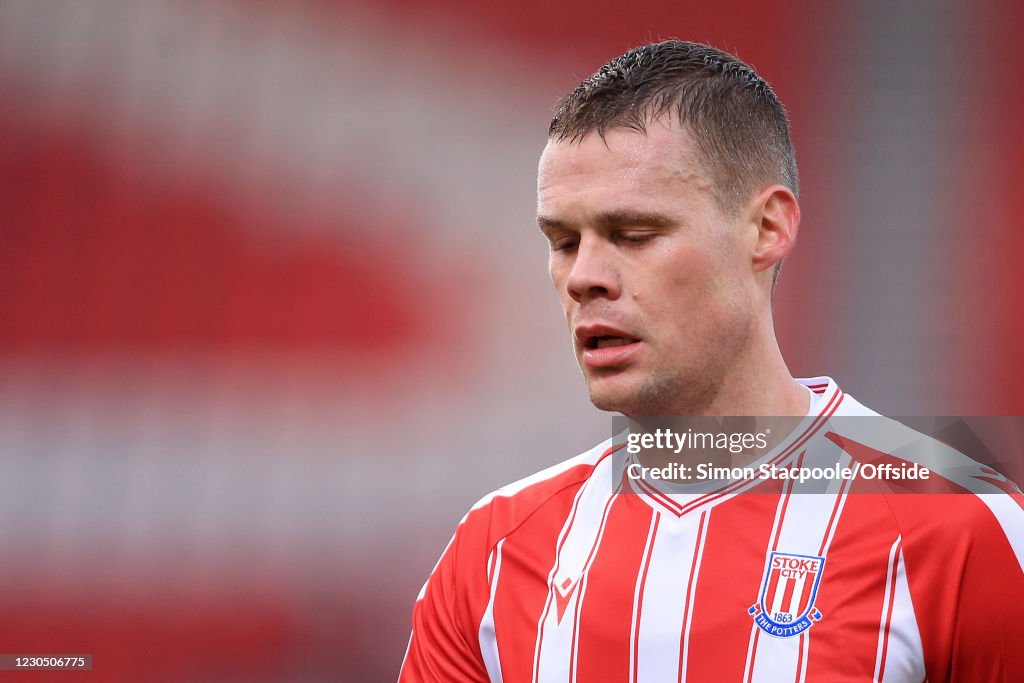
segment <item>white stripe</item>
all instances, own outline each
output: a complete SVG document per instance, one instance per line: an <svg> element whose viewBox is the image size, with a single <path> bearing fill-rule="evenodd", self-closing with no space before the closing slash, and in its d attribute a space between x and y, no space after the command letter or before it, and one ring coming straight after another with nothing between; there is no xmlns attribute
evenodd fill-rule
<svg viewBox="0 0 1024 683"><path fill-rule="evenodd" d="M790 497L793 485L793 480L786 480L783 485L783 489L777 506L772 528L769 537L770 544L775 538L782 520L782 511L786 506L787 502ZM748 644L747 655L744 664L744 674L743 683L749 683L750 679L751 663L756 654L755 645L755 640L761 640L758 636L759 629L756 624L752 624ZM766 565L766 571L762 581L767 581L769 569ZM795 461L799 460L799 456L793 460Z"/></svg>
<svg viewBox="0 0 1024 683"><path fill-rule="evenodd" d="M679 519L664 514L655 535L643 598L643 609L640 613L636 677L638 681L676 680L680 665L680 644L682 637L687 584L694 555L697 551L697 535L700 517L696 515L686 515Z"/></svg>
<svg viewBox="0 0 1024 683"><path fill-rule="evenodd" d="M711 509L702 513L703 532L698 540L696 559L694 563L695 571L693 576L689 579L690 587L688 598L688 609L685 618L685 629L683 640L682 660L679 681L686 681L688 664L689 643L696 592L702 560L703 552L706 542L710 521Z"/></svg>
<svg viewBox="0 0 1024 683"><path fill-rule="evenodd" d="M890 592L896 567L897 550L901 542L901 536L898 535L890 549L888 560L883 602L882 606L876 652L876 659L873 677L874 683L879 683L882 663L882 656L886 641L886 629L889 619Z"/></svg>
<svg viewBox="0 0 1024 683"><path fill-rule="evenodd" d="M795 585L793 593L790 600L790 604L786 606L788 611L795 614L798 611L803 594L806 577L806 572L803 575L796 579L794 579Z"/></svg>
<svg viewBox="0 0 1024 683"><path fill-rule="evenodd" d="M494 568L497 554L494 549L488 556L487 567L487 579L489 583L492 581ZM505 539L503 538L499 543L499 548L501 543L503 543Z"/></svg>
<svg viewBox="0 0 1024 683"><path fill-rule="evenodd" d="M750 678L749 675L751 668L750 664L753 656L754 656L754 648L755 640L760 629L756 625L752 625L751 632L748 643L748 648L743 670L744 674L743 679L743 683L749 683Z"/></svg>
<svg viewBox="0 0 1024 683"><path fill-rule="evenodd" d="M782 601L788 585L793 579L787 577L781 578L773 598L770 613L775 614L783 609ZM787 611L789 611L789 607L787 604Z"/></svg>
<svg viewBox="0 0 1024 683"><path fill-rule="evenodd" d="M641 585L642 579L648 566L648 554L653 543L654 531L659 517L662 513L652 510L651 521L641 561L641 565L636 578L630 630L629 677L630 683L635 683L636 679L635 662L637 645L635 635L637 631L637 623L639 607L641 603Z"/></svg>
<svg viewBox="0 0 1024 683"><path fill-rule="evenodd" d="M978 496L991 512L1004 533L1016 557L1021 570L1024 571L1024 509L1010 496L1004 493L979 494Z"/></svg>
<svg viewBox="0 0 1024 683"><path fill-rule="evenodd" d="M883 682L921 681L925 679L924 656L922 643L906 574L905 559L901 548L897 553L895 558L896 588L892 608L892 615L889 625L889 634L884 673L882 678Z"/></svg>
<svg viewBox="0 0 1024 683"><path fill-rule="evenodd" d="M779 525L778 552L812 556L827 555L828 547L840 520L846 497L846 488L841 492L831 491L827 493L794 493L790 497L785 518ZM800 636L785 638L762 634L748 659L753 658L753 671L749 681L775 681L781 678L795 679L798 668L802 666L803 656L800 650ZM805 651L809 646L813 626L804 633ZM827 559L822 568L822 580L827 580L829 569ZM771 571L766 561L765 581ZM830 530L827 526L831 519L833 526Z"/></svg>
<svg viewBox="0 0 1024 683"><path fill-rule="evenodd" d="M607 521L611 511L617 499L616 494L612 493L611 498L605 505L598 534L583 570L575 593L571 599L575 601L573 621L577 625L580 621L581 613L585 595L589 581L589 571L598 554L607 525ZM576 682L578 671L578 657L580 632L578 628L574 628L575 637L572 642L572 648L571 659L573 663L572 670L572 683Z"/></svg>
<svg viewBox="0 0 1024 683"><path fill-rule="evenodd" d="M505 539L501 539L491 554L488 564L493 563L493 573L490 573L490 596L480 626L478 636L483 660L490 679L494 683L500 683L502 678L493 612L494 602L501 568L502 554L502 549Z"/></svg>
<svg viewBox="0 0 1024 683"><path fill-rule="evenodd" d="M544 625L554 599L554 593L550 588L559 569L559 557L556 552L556 559L549 573L547 581L549 588L545 603L538 620L534 653L534 662L533 683L539 683L541 649L545 632ZM587 487L585 483L577 492L565 522L556 541L556 549L562 546L563 542L576 518L580 502ZM587 485L592 480L588 480Z"/></svg>
<svg viewBox="0 0 1024 683"><path fill-rule="evenodd" d="M809 632L804 632L799 637L802 642L802 656L800 664L800 678L798 679L798 683L803 683L806 681L809 652L811 641L809 636Z"/></svg>
<svg viewBox="0 0 1024 683"><path fill-rule="evenodd" d="M571 459L506 486L484 497L474 508L483 506L498 496L511 496L534 484L554 477L578 465L603 464L606 469L611 466L612 458L601 459L611 446L610 439ZM533 683L538 683L539 679L541 652L545 630L545 623L554 600L553 583L560 570L561 557L558 555L549 573L547 581L549 589L544 606L538 618L534 655ZM580 487L575 496L568 515L556 541L556 550L563 546L571 526L579 513L580 502L594 480L598 467L595 467L586 481ZM609 480L611 475L605 472Z"/></svg>
<svg viewBox="0 0 1024 683"><path fill-rule="evenodd" d="M828 536L825 540L822 551L822 556L827 556L845 507L849 491L852 487L852 480L842 480L837 482L833 481L829 483L827 490L839 493L839 498L832 525L828 532ZM840 451L835 461L840 468L851 468L854 460L845 451ZM833 451L832 444L827 444L823 439L821 451Z"/></svg>
<svg viewBox="0 0 1024 683"><path fill-rule="evenodd" d="M548 596L538 622L534 659L534 682L568 679L573 653L573 632L577 619L577 610L586 572L600 542L611 505L609 499L615 494L611 487L613 458L609 457L601 461L598 466L576 494L572 509L561 529L557 543L558 552L548 578ZM562 618L558 619L556 592L567 580L570 585L579 581Z"/></svg>

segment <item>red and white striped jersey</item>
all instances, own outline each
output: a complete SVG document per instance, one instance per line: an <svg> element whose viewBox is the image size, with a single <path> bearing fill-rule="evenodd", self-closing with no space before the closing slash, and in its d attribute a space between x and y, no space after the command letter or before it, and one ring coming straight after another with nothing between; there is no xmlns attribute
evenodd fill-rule
<svg viewBox="0 0 1024 683"><path fill-rule="evenodd" d="M832 483L824 493L802 494L790 480L739 481L698 490L668 483L656 489L613 472L612 441L485 497L465 516L416 601L410 641L400 677L403 683L426 681L583 682L746 681L1010 682L1024 679L1024 496L1015 486L950 448L873 413L848 396L829 377L800 381L815 394L805 423L767 457L780 466L809 466L816 462L875 463L917 461L933 470L927 493L899 494L882 491L880 481L858 478ZM887 427L839 432L832 417L874 415Z"/></svg>

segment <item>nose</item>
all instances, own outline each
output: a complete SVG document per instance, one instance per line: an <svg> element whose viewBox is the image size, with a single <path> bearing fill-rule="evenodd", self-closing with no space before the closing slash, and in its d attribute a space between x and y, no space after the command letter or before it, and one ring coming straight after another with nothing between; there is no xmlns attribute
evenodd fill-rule
<svg viewBox="0 0 1024 683"><path fill-rule="evenodd" d="M568 295L578 303L597 298L617 299L621 289L619 274L615 266L612 251L606 241L589 233L581 238L566 284Z"/></svg>

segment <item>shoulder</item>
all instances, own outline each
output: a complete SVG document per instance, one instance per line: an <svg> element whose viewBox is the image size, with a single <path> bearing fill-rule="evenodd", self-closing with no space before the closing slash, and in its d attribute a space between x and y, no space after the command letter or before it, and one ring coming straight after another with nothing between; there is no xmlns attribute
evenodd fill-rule
<svg viewBox="0 0 1024 683"><path fill-rule="evenodd" d="M915 616L929 680L1016 680L1011 673L1023 654L1016 613L1024 600L1024 497L1017 486L988 464L973 459L972 454L995 463L1012 457L1012 453L988 453L973 436L966 422L908 418L905 423L884 417L848 397L842 412L829 426L826 437L858 464L875 467L874 480L858 482L865 499L877 500L899 529L894 548L906 593ZM887 466L890 472L924 467L930 475L927 479L901 480L878 475Z"/></svg>
<svg viewBox="0 0 1024 683"><path fill-rule="evenodd" d="M585 452L498 489L486 495L473 505L460 524L461 528L485 546L488 551L523 524L540 510L551 505L568 508L576 493L593 474L600 464L615 449L610 438Z"/></svg>
<svg viewBox="0 0 1024 683"><path fill-rule="evenodd" d="M540 517L553 520L571 505L577 493L612 449L610 439L584 453L492 492L477 502L463 518L417 597L413 613L413 629L401 675L402 680L486 681L496 664L485 656L480 644L487 627L486 615L493 606L495 578L503 565L503 540L530 520ZM544 524L542 529L548 533L554 524Z"/></svg>
<svg viewBox="0 0 1024 683"><path fill-rule="evenodd" d="M906 543L915 543L928 549L929 558L954 546L972 546L977 550L1006 552L1018 567L1024 567L1024 497L1016 484L988 465L977 461L945 442L871 410L847 395L841 411L831 419L823 434L860 466L860 492L870 492L883 497Z"/></svg>
<svg viewBox="0 0 1024 683"><path fill-rule="evenodd" d="M979 462L944 440L921 432L899 421L880 415L846 394L841 409L829 422L824 432L825 436L847 453L855 462L880 466L889 465L888 472L898 467L902 472L914 465L927 470L927 479L911 479L882 475L878 480L894 483L901 492L916 493L924 492L939 493L1005 494L1016 495L1022 493L1016 484L985 463Z"/></svg>
<svg viewBox="0 0 1024 683"><path fill-rule="evenodd" d="M612 440L608 439L588 451L496 490L481 498L463 517L418 598L423 598L430 584L444 585L446 591L453 594L461 592L478 593L476 602L486 602L487 586L490 582L490 574L500 542L543 511L543 516L558 519L568 511L577 492L591 477L602 461L613 451Z"/></svg>

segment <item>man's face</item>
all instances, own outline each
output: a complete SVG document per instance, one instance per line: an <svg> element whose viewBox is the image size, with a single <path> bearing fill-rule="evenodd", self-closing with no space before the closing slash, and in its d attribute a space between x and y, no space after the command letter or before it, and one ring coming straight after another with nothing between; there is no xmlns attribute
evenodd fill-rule
<svg viewBox="0 0 1024 683"><path fill-rule="evenodd" d="M575 350L593 403L600 409L618 411L631 416L683 414L709 402L753 331L758 296L749 256L757 235L756 226L744 225L741 211L735 218L723 214L716 201L711 179L690 136L676 124L654 121L645 133L619 128L609 130L603 139L593 132L579 141L550 141L541 156L538 183L538 223L550 243L550 274L565 312Z"/></svg>

